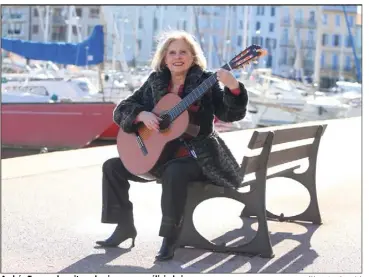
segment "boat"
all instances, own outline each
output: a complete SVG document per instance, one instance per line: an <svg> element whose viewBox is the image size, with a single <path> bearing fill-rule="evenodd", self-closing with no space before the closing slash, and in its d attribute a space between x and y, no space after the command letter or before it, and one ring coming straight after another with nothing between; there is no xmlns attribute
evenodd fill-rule
<svg viewBox="0 0 369 277"><path fill-rule="evenodd" d="M18 148L18 147L34 149L39 149L46 148L49 150L72 149L87 147L103 133L108 127L112 125L112 111L115 107L115 103L89 102L79 102L33 103L22 103L2 103L2 108L1 112L2 120L1 129L2 127L1 138L3 147Z"/></svg>
<svg viewBox="0 0 369 277"><path fill-rule="evenodd" d="M17 147L59 149L70 149L87 147L114 123L112 116L113 111L116 105L115 101L105 101L101 92L97 89L85 78L60 78L49 76L28 76L13 74L12 78L2 78L2 107L1 111L2 121L2 129L1 138L3 147ZM2 49L16 54L28 59L43 61L50 61L59 64L81 66L102 64L104 55L104 37L103 26L97 25L91 35L86 40L76 44L70 43L44 43L2 38Z"/></svg>
<svg viewBox="0 0 369 277"><path fill-rule="evenodd" d="M298 82L292 82L286 79L277 76L273 76L269 70L269 74L265 70L261 72L257 71L249 76L249 79L245 80L245 85L249 94L249 102L258 110L253 115L253 119L256 123L256 125L261 127L283 125L309 121L333 119L346 117L350 107L348 104L342 102L335 98L325 95L317 95L314 90L310 87Z"/></svg>

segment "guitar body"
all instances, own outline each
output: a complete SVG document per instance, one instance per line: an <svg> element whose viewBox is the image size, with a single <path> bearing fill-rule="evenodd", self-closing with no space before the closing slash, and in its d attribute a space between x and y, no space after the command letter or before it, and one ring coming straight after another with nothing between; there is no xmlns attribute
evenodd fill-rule
<svg viewBox="0 0 369 277"><path fill-rule="evenodd" d="M172 122L167 129L158 131L150 130L142 123L138 129L138 133L148 153L145 153L140 146L136 133L126 133L120 128L117 138L117 146L119 155L122 162L126 169L131 173L142 178L150 180L155 179L150 173L158 161L166 144L171 141L181 136L186 130L189 124L189 115L187 111L185 111ZM169 93L162 97L155 107L152 112L158 116L176 106L182 99L175 94Z"/></svg>

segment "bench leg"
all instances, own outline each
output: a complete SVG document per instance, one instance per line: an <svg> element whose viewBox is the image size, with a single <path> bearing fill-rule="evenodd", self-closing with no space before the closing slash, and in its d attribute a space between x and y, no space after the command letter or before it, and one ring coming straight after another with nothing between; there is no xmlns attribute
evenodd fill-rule
<svg viewBox="0 0 369 277"><path fill-rule="evenodd" d="M304 221L311 222L314 224L322 224L322 222L318 203L316 186L315 173L315 164L310 164L308 169L303 174L297 174L293 172L299 166L279 172L268 177L268 178L283 177L292 179L300 183L308 190L310 197L310 202L308 206L305 211L300 214L292 216L286 216L282 213L281 215L276 215L271 212L267 210L266 211L267 218L276 219L282 222L285 221ZM248 212L245 212L246 217Z"/></svg>
<svg viewBox="0 0 369 277"><path fill-rule="evenodd" d="M269 234L266 218L265 207L265 181L263 185L256 186L254 190L247 193L241 193L236 190L230 189L226 189L212 185L199 185L190 187L185 210L184 221L180 236L177 244L182 247L187 246L221 252L240 253L248 255L258 255L267 258L272 258L274 255L271 244ZM216 245L203 237L196 229L193 222L193 214L195 209L201 202L215 197L225 197L236 200L251 207L252 210L258 220L258 230L255 236L250 242L234 247L224 245Z"/></svg>

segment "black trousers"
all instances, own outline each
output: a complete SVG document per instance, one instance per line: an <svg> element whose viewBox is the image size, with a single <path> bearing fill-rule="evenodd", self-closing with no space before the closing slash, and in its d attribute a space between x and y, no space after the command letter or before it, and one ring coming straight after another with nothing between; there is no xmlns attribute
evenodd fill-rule
<svg viewBox="0 0 369 277"><path fill-rule="evenodd" d="M162 190L161 204L162 214L162 219L159 236L166 237L170 237L174 235L177 227L182 218L187 196L187 187L189 182L196 181L200 181L205 179L201 169L192 157L188 157L173 160L167 163L162 172L161 178ZM133 206L129 198L129 189L130 187L129 180L137 182L149 182L132 174L127 171L119 158L113 158L106 161L103 165L103 196L102 219L102 223L116 223L123 222L129 218L133 217Z"/></svg>

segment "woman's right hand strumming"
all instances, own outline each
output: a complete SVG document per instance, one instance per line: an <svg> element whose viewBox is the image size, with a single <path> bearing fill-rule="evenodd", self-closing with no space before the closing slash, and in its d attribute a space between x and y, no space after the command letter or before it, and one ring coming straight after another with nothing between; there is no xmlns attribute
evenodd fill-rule
<svg viewBox="0 0 369 277"><path fill-rule="evenodd" d="M154 130L159 131L159 123L161 119L161 118L157 116L153 113L145 111L143 111L139 113L137 119L139 122L143 122L148 129L150 130Z"/></svg>

